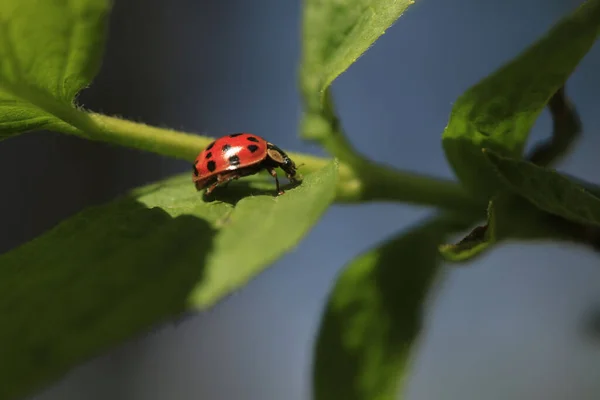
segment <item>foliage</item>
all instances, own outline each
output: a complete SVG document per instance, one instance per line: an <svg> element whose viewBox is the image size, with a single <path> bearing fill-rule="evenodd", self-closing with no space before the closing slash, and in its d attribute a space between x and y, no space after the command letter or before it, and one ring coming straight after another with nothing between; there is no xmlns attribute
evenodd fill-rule
<svg viewBox="0 0 600 400"><path fill-rule="evenodd" d="M16 399L31 394L83 361L183 312L206 309L241 287L302 240L331 204L391 201L416 204L438 209L437 215L362 254L344 268L328 299L315 349L314 399L393 400L408 372L411 347L419 333L421 307L443 259L464 263L503 240L530 239L565 240L599 246L593 240L600 237L600 188L551 170L549 166L568 150L579 130L578 119L562 90L567 79L600 34L600 0L588 0L515 59L466 91L457 101L441 140L459 183L388 168L358 154L346 138L336 113L330 85L380 37L413 2L406 0L304 0L300 85L305 111L301 135L325 148L335 159L290 153L297 163L303 163L303 183L274 198L272 184L259 175L233 183L210 203L194 190L189 173L137 189L105 205L85 209L34 240L0 256L0 342L5 344L0 353L0 399ZM0 5L0 140L32 131L49 130L149 151L190 161L214 138L159 128L86 111L76 103L77 94L92 81L100 66L111 4L108 0L4 0ZM526 156L522 152L534 121L545 106L549 106L556 124L552 139ZM451 235L470 230L457 244L446 244ZM253 244L269 240L267 251ZM276 234L284 223L287 235Z"/></svg>
<svg viewBox="0 0 600 400"><path fill-rule="evenodd" d="M419 333L422 303L440 267L440 258L436 250L438 245L447 235L468 228L468 221L441 215L432 218L362 254L344 268L335 285L322 321L316 349L317 362L314 371L314 395L316 399L395 399L401 376L406 376L410 345Z"/></svg>
<svg viewBox="0 0 600 400"><path fill-rule="evenodd" d="M554 93L560 88L594 43L599 32L600 7L597 2L589 1L577 11L556 24L543 38L506 65L465 92L454 104L449 123L441 137L447 157L461 182L474 193L487 197L497 192L499 183L481 151L482 147L487 148L509 157L520 158L533 124Z"/></svg>

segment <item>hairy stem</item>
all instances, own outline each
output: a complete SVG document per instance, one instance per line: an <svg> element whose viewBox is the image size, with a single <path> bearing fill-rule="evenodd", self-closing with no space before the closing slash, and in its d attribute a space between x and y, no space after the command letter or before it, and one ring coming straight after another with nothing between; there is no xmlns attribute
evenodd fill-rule
<svg viewBox="0 0 600 400"><path fill-rule="evenodd" d="M302 137L316 142L330 154L341 161L350 165L357 165L364 159L350 143L345 134L343 128L335 110L331 93L329 89L324 91L323 106L316 111L313 111L307 106L308 111L303 122L302 131Z"/></svg>
<svg viewBox="0 0 600 400"><path fill-rule="evenodd" d="M485 212L485 206L478 203L468 196L459 184L450 181L399 171L367 161L351 165L340 159L339 176L336 201L340 203L355 203L373 201L393 201L434 207L466 213ZM69 116L68 121L75 129L66 129L62 132L83 137L87 139L106 142L151 152L192 162L198 153L214 139L164 128L154 127L144 124L95 113L72 110L76 115ZM304 164L301 169L301 173L310 173L323 167L329 159L291 152L290 155L297 164Z"/></svg>
<svg viewBox="0 0 600 400"><path fill-rule="evenodd" d="M487 204L472 197L456 182L414 173L396 170L384 165L367 160L363 160L356 169L361 185L361 191L358 197L359 201L394 201L415 204L425 204L443 209L457 211L463 214L485 216Z"/></svg>
<svg viewBox="0 0 600 400"><path fill-rule="evenodd" d="M88 127L91 134L91 139L104 141L155 153L166 156L192 162L199 152L211 142L212 138L176 131L171 129L155 127L140 123L94 113L89 115Z"/></svg>

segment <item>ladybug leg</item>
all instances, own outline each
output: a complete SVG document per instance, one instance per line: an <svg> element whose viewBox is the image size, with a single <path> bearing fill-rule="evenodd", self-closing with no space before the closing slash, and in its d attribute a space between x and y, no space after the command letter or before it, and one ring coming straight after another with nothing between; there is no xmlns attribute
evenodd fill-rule
<svg viewBox="0 0 600 400"><path fill-rule="evenodd" d="M210 195L215 188L219 186L219 181L216 181L207 188L205 192L206 195Z"/></svg>
<svg viewBox="0 0 600 400"><path fill-rule="evenodd" d="M211 184L206 190L205 195L209 195L219 186L227 186L228 183L232 180L237 179L239 178L239 174L235 173L232 173L228 174L218 175L216 181Z"/></svg>
<svg viewBox="0 0 600 400"><path fill-rule="evenodd" d="M237 180L240 177L239 174L234 172L226 175L219 175L217 179L217 182L220 186L225 187L233 180Z"/></svg>
<svg viewBox="0 0 600 400"><path fill-rule="evenodd" d="M276 184L276 188L279 196L285 193L284 191L280 189L280 186L279 181L277 175L277 173L274 168L267 168L267 170L275 180Z"/></svg>

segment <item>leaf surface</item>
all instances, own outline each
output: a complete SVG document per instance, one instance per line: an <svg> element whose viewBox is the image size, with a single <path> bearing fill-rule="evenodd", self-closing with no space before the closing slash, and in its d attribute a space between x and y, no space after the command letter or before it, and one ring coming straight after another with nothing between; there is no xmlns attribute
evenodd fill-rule
<svg viewBox="0 0 600 400"><path fill-rule="evenodd" d="M600 198L596 196L569 178L553 170L537 166L529 162L521 160L516 160L499 155L486 149L485 154L506 186L516 194L523 197L540 209L552 214L557 215L572 221L587 224L600 225Z"/></svg>
<svg viewBox="0 0 600 400"><path fill-rule="evenodd" d="M500 184L480 151L485 147L505 156L520 158L532 127L540 113L553 95L565 82L594 43L600 32L600 0L589 0L559 22L543 37L516 58L465 92L454 104L449 122L443 134L443 145L448 159L459 179L474 193L486 198L494 194Z"/></svg>
<svg viewBox="0 0 600 400"><path fill-rule="evenodd" d="M318 140L322 146L332 154L346 158L355 158L355 152L347 141L335 112L330 91L330 84L363 54L400 16L415 1L411 0L304 0L303 5L302 34L302 56L300 74L300 87L303 95L305 115L302 121L302 135L304 139Z"/></svg>
<svg viewBox="0 0 600 400"><path fill-rule="evenodd" d="M243 286L286 252L294 247L318 220L333 200L337 174L337 163L332 162L321 170L306 176L302 184L276 198L273 179L247 178L214 191L215 201L205 202L192 185L190 173L135 190L127 196L107 204L87 209L63 222L48 232L21 247L0 256L0 358L0 398L10 400L26 395L57 378L79 363L188 310L204 310Z"/></svg>
<svg viewBox="0 0 600 400"><path fill-rule="evenodd" d="M414 1L410 0L304 0L303 16L301 80L303 88L309 97L317 100L317 108L325 90L333 81L337 77L347 69L391 26Z"/></svg>
<svg viewBox="0 0 600 400"><path fill-rule="evenodd" d="M0 5L0 140L24 132L41 129L74 130L71 124L78 115L73 105L76 95L91 82L99 70L104 48L107 20L111 5L109 0L1 0Z"/></svg>
<svg viewBox="0 0 600 400"><path fill-rule="evenodd" d="M438 216L366 252L347 265L337 280L322 318L315 350L315 363L313 383L314 396L316 400L342 399L349 400L392 400L397 398L398 391L407 376L411 348L420 330L425 297L440 267L438 245L443 242L448 234L468 228L471 221L458 221Z"/></svg>

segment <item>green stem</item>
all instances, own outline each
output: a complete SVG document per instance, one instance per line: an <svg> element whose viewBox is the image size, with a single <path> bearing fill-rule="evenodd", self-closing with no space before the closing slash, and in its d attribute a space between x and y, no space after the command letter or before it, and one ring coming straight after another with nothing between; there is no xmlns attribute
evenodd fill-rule
<svg viewBox="0 0 600 400"><path fill-rule="evenodd" d="M358 167L359 172L359 180L363 184L357 201L393 201L418 205L426 205L448 210L457 211L464 214L485 216L487 204L472 197L464 190L462 186L453 181L432 177L425 175L396 170L386 166L366 160Z"/></svg>
<svg viewBox="0 0 600 400"><path fill-rule="evenodd" d="M91 138L155 153L162 155L192 162L201 150L207 146L214 139L193 134L176 131L171 129L155 127L145 124L99 114L91 113L87 122L87 129L93 134Z"/></svg>
<svg viewBox="0 0 600 400"><path fill-rule="evenodd" d="M355 203L371 201L394 201L441 208L454 211L476 213L485 209L485 205L476 204L456 183L429 177L398 171L371 162L358 155L346 140L332 109L327 109L334 122L333 127L338 136L330 136L330 146L343 150L340 159L336 201L340 203ZM44 93L24 85L18 88L4 81L4 88L51 114L59 118L51 129L91 140L106 142L185 160L191 163L200 151L215 139L164 128L160 128L77 109L49 97ZM330 160L303 154L289 153L298 165L302 164L301 173L310 173L322 168Z"/></svg>
<svg viewBox="0 0 600 400"><path fill-rule="evenodd" d="M323 94L323 100L322 109L320 108L316 111L308 111L305 116L302 125L302 134L303 138L315 141L330 154L341 161L350 165L355 165L361 162L363 158L358 153L354 148L346 136L336 112L330 90L326 89ZM307 110L312 110L308 105L307 99Z"/></svg>
<svg viewBox="0 0 600 400"><path fill-rule="evenodd" d="M457 183L430 177L397 171L387 167L365 161L351 166L341 159L336 201L340 203L355 203L371 201L394 201L441 208L461 212L485 212L485 206L474 202ZM192 162L199 152L215 139L164 128L154 127L144 124L94 113L72 110L64 120L77 129L64 129L63 132L92 140L106 142L151 152ZM325 166L329 159L296 153L289 153L297 164L304 164L301 168L301 173L311 173Z"/></svg>
<svg viewBox="0 0 600 400"><path fill-rule="evenodd" d="M537 165L546 167L553 165L569 152L580 135L582 130L582 124L578 114L574 106L568 99L565 94L564 85L552 96L548 104L549 109L553 120L553 131L551 137L547 140L538 144L531 152L527 159Z"/></svg>

